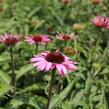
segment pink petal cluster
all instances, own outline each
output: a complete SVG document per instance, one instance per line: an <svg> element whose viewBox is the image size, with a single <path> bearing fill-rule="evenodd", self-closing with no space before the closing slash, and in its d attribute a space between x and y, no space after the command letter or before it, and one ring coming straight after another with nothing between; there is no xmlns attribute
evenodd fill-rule
<svg viewBox="0 0 109 109"><path fill-rule="evenodd" d="M97 16L93 18L92 21L95 25L100 27L109 28L109 17L103 16Z"/></svg>
<svg viewBox="0 0 109 109"><path fill-rule="evenodd" d="M32 65L37 68L39 70L43 70L47 71L51 69L57 69L60 74L62 75L66 75L68 73L67 70L77 70L77 67L73 64L79 64L79 63L71 61L72 60L68 57L60 53L58 52L60 51L55 51L51 52L49 51L45 51L45 52L38 54L40 55L35 55L34 57L30 59L30 62L34 62L36 63Z"/></svg>
<svg viewBox="0 0 109 109"><path fill-rule="evenodd" d="M14 45L19 41L21 40L23 36L21 35L13 34L5 33L1 35L0 36L0 42L2 42L8 45Z"/></svg>
<svg viewBox="0 0 109 109"><path fill-rule="evenodd" d="M31 44L38 43L44 43L44 44L48 42L49 42L53 41L49 38L49 35L31 35L31 36L26 38L25 41Z"/></svg>
<svg viewBox="0 0 109 109"><path fill-rule="evenodd" d="M57 39L66 41L69 40L73 40L79 37L79 36L74 34L74 33L69 34L57 33Z"/></svg>

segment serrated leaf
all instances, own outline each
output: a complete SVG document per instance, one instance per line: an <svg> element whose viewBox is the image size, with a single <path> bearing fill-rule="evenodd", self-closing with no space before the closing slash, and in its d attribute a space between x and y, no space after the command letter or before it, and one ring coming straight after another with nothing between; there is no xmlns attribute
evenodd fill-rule
<svg viewBox="0 0 109 109"><path fill-rule="evenodd" d="M11 77L5 72L1 70L0 71L0 76L1 78L5 83L10 84L11 80Z"/></svg>
<svg viewBox="0 0 109 109"><path fill-rule="evenodd" d="M36 12L40 10L41 7L36 8L35 10L31 11L32 12L28 14L27 18L31 18Z"/></svg>
<svg viewBox="0 0 109 109"><path fill-rule="evenodd" d="M22 67L21 67L19 71L16 71L16 78L17 80L23 76L25 74L30 71L33 67L31 64L27 64L29 65L26 65Z"/></svg>
<svg viewBox="0 0 109 109"><path fill-rule="evenodd" d="M34 84L23 89L16 93L19 94L27 92L36 90L40 89L44 89L45 86L47 86L43 83L37 83L39 84Z"/></svg>
<svg viewBox="0 0 109 109"><path fill-rule="evenodd" d="M10 60L10 56L6 54L4 54L0 56L0 62L1 62L5 61Z"/></svg>
<svg viewBox="0 0 109 109"><path fill-rule="evenodd" d="M42 97L35 96L31 98L29 102L29 103L35 107L35 109L41 109L46 105L47 99L46 99L43 97Z"/></svg>
<svg viewBox="0 0 109 109"><path fill-rule="evenodd" d="M64 101L60 103L62 104L61 105L62 109L72 109L72 102L68 101Z"/></svg>
<svg viewBox="0 0 109 109"><path fill-rule="evenodd" d="M0 82L0 97L7 93L7 92L13 88L13 87L3 82Z"/></svg>
<svg viewBox="0 0 109 109"><path fill-rule="evenodd" d="M14 99L11 100L5 107L5 109L16 109L21 105L24 103L20 100L18 100L14 98Z"/></svg>
<svg viewBox="0 0 109 109"><path fill-rule="evenodd" d="M74 84L75 80L75 79L60 93L60 94L53 97L52 98L49 108L50 109L52 109L64 99L68 94L72 88Z"/></svg>

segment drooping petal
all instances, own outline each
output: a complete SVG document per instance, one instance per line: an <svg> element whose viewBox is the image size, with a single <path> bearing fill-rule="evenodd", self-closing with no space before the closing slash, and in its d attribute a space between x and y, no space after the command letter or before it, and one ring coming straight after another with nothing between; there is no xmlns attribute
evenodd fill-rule
<svg viewBox="0 0 109 109"><path fill-rule="evenodd" d="M66 67L63 65L61 65L61 69L62 67L61 72L62 75L66 75L68 73Z"/></svg>
<svg viewBox="0 0 109 109"><path fill-rule="evenodd" d="M45 68L47 64L46 61L45 64L44 62L42 66L42 64L38 65L37 69L40 70L45 70Z"/></svg>
<svg viewBox="0 0 109 109"><path fill-rule="evenodd" d="M56 64L56 67L58 71L61 75L66 75L68 73L66 67L64 65L60 64Z"/></svg>
<svg viewBox="0 0 109 109"><path fill-rule="evenodd" d="M46 61L40 61L32 65L35 67L38 66L42 66L46 64L48 62Z"/></svg>
<svg viewBox="0 0 109 109"><path fill-rule="evenodd" d="M36 62L37 60L37 58L30 58L30 60L28 61L32 62Z"/></svg>
<svg viewBox="0 0 109 109"><path fill-rule="evenodd" d="M77 70L77 67L76 66L72 64L67 64L65 63L63 64L67 69L72 70Z"/></svg>
<svg viewBox="0 0 109 109"><path fill-rule="evenodd" d="M45 70L49 70L51 68L52 64L53 63L49 62L46 64Z"/></svg>

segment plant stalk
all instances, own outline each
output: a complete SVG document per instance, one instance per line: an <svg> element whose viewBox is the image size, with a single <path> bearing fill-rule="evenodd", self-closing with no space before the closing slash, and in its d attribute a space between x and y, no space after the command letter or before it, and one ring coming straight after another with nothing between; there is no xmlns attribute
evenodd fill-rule
<svg viewBox="0 0 109 109"><path fill-rule="evenodd" d="M64 46L67 47L67 41L65 39L64 44Z"/></svg>
<svg viewBox="0 0 109 109"><path fill-rule="evenodd" d="M39 45L40 44L36 43L36 55L38 53L38 49Z"/></svg>
<svg viewBox="0 0 109 109"><path fill-rule="evenodd" d="M47 107L46 109L49 109L49 107L52 95L52 90L54 81L55 75L56 70L54 70L56 69L52 70L51 80L49 90L48 100Z"/></svg>
<svg viewBox="0 0 109 109"><path fill-rule="evenodd" d="M47 52L48 48L48 43L46 43L45 45L45 49Z"/></svg>
<svg viewBox="0 0 109 109"><path fill-rule="evenodd" d="M15 68L13 55L13 46L11 46L10 51L11 63L12 75L11 81L13 86L13 89L12 94L15 95L16 91L16 81Z"/></svg>

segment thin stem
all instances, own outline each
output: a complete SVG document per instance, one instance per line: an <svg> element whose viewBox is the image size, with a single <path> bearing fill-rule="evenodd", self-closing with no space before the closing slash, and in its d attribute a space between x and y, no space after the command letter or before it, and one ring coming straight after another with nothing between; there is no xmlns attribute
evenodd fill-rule
<svg viewBox="0 0 109 109"><path fill-rule="evenodd" d="M38 52L38 48L39 44L37 42L36 44L36 55Z"/></svg>
<svg viewBox="0 0 109 109"><path fill-rule="evenodd" d="M45 50L48 50L48 43L46 43L45 46Z"/></svg>
<svg viewBox="0 0 109 109"><path fill-rule="evenodd" d="M64 44L66 48L67 46L67 41L65 39Z"/></svg>
<svg viewBox="0 0 109 109"><path fill-rule="evenodd" d="M51 101L52 91L54 81L55 75L55 71L57 70L53 69L55 70L52 70L51 80L50 85L48 98L47 108L45 109L49 109L50 101Z"/></svg>
<svg viewBox="0 0 109 109"><path fill-rule="evenodd" d="M13 92L12 92L14 96L16 92L16 81L15 68L13 55L13 46L11 46L10 51L11 63L12 72L12 76L11 81L14 88L13 87Z"/></svg>

